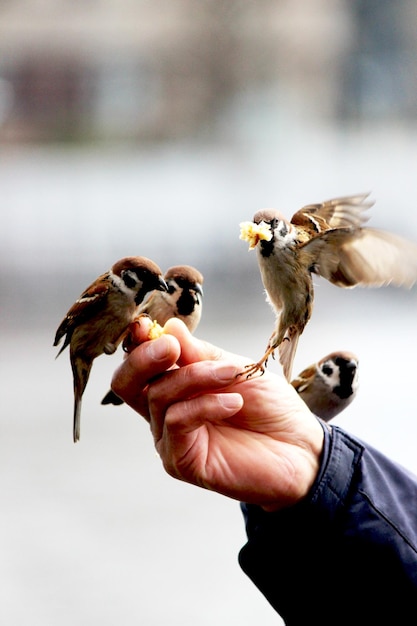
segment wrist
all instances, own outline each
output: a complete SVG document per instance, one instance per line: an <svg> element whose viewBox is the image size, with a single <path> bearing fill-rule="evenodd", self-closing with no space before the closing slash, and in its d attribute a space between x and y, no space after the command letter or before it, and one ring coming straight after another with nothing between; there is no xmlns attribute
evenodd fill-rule
<svg viewBox="0 0 417 626"><path fill-rule="evenodd" d="M273 512L285 508L291 507L307 497L316 481L319 474L322 460L325 437L323 428L327 428L331 432L330 427L326 424L322 424L320 419L314 418L305 423L302 431L303 435L302 439L297 441L293 454L288 458L292 466L292 474L286 490L286 498L282 497L282 484L277 484L277 491L280 495L276 499L269 502L260 504L261 508L267 512Z"/></svg>

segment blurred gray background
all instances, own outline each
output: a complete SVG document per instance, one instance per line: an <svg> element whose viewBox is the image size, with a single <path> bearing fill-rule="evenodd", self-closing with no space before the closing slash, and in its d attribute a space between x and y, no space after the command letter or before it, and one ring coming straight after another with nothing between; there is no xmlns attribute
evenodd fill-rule
<svg viewBox="0 0 417 626"><path fill-rule="evenodd" d="M239 221L251 219L257 209L273 205L289 217L304 204L369 190L376 203L369 223L417 239L417 4L411 0L240 0L90 0L86 2L19 0L0 3L0 107L1 413L0 618L8 626L73 625L127 626L279 624L279 618L237 566L237 552L246 540L238 503L168 478L155 454L147 424L127 407L104 407L99 404L122 353L96 360L84 398L81 442L72 444L72 380L67 352L54 362L53 334L68 308L90 282L123 255L151 256L164 269L179 262L196 265L205 276L204 318L196 335L253 358L261 356L275 319L264 298L254 253L239 238ZM416 290L341 290L317 279L315 314L300 341L294 372L336 349L348 349L359 354L361 385L357 399L336 421L417 473L417 418L415 406Z"/></svg>

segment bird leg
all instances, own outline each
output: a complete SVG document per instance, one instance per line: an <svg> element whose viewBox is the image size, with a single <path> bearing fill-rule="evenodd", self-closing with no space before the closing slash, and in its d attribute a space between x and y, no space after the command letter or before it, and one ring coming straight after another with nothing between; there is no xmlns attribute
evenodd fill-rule
<svg viewBox="0 0 417 626"><path fill-rule="evenodd" d="M139 345L138 343L134 341L132 334L133 329L135 324L140 325L140 318L145 317L150 318L149 314L143 313L134 318L123 331L116 340L116 341L105 344L103 351L105 354L110 355L114 353L121 342L123 351L128 352L132 350L134 346Z"/></svg>
<svg viewBox="0 0 417 626"><path fill-rule="evenodd" d="M274 357L274 353L275 347L269 346L262 358L258 362L245 366L244 370L236 376L246 376L246 380L253 376L257 371L261 377L264 373L267 366L267 362L270 356Z"/></svg>

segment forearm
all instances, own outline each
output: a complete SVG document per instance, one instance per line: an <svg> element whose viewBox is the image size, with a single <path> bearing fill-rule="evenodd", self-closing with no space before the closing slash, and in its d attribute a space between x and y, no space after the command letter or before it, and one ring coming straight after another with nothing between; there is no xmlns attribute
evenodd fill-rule
<svg viewBox="0 0 417 626"><path fill-rule="evenodd" d="M243 505L249 542L242 548L239 558L241 566L288 624L318 623L332 625L348 615L352 623L360 623L355 598L363 597L361 615L368 615L374 624L392 614L398 623L399 614L408 610L415 618L417 610L417 483L415 478L370 447L349 436L338 428L333 428L333 437L326 434L321 469L308 497L291 508L275 513L267 513L258 507ZM320 598L337 599L341 607L341 592L350 598L350 604L343 603L345 614L338 617L333 613L324 611Z"/></svg>

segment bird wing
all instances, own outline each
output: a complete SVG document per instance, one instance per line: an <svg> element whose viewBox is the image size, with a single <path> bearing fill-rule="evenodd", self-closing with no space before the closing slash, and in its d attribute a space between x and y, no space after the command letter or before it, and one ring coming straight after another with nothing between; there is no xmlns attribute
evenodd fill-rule
<svg viewBox="0 0 417 626"><path fill-rule="evenodd" d="M316 365L311 365L306 368L295 378L291 382L291 384L297 391L299 393L303 392L311 383L314 379L316 372Z"/></svg>
<svg viewBox="0 0 417 626"><path fill-rule="evenodd" d="M371 228L365 228L354 231L347 229L340 229L330 230L300 246L309 254L312 260L310 270L325 278L334 284L343 287L365 286L378 287L391 284L410 288L417 280L417 245L409 240L388 232Z"/></svg>
<svg viewBox="0 0 417 626"><path fill-rule="evenodd" d="M305 228L314 234L318 234L328 229L341 228L359 228L366 222L368 218L365 213L374 203L366 200L369 193L336 198L316 204L307 205L295 213L291 219L292 224Z"/></svg>
<svg viewBox="0 0 417 626"><path fill-rule="evenodd" d="M104 300L107 296L108 292L108 285L100 280L101 278L105 279L108 274L103 274L100 278L90 285L81 295L70 308L57 330L55 335L54 346L58 345L64 335L66 335L65 341L57 356L69 345L74 330L77 326L94 316L101 307Z"/></svg>

